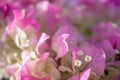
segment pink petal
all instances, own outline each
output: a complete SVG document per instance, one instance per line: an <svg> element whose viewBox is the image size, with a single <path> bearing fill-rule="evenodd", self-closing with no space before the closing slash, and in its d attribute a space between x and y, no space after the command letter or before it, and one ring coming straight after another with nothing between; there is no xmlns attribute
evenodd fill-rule
<svg viewBox="0 0 120 80"><path fill-rule="evenodd" d="M49 37L46 33L42 33L40 38L37 44L36 49L37 54L39 54L39 55L45 52L45 51L48 47L48 43L47 45L46 41Z"/></svg>
<svg viewBox="0 0 120 80"><path fill-rule="evenodd" d="M52 42L52 48L57 54L56 59L63 57L68 51L70 49L71 49L77 45L77 36L74 32L72 26L69 24L65 24L67 25L62 26L55 34L53 37Z"/></svg>
<svg viewBox="0 0 120 80"><path fill-rule="evenodd" d="M103 75L104 74L105 64L105 54L103 50L102 49L98 49L101 50L97 53L95 55L93 59L89 65L88 64L89 69L90 67L92 71L99 75ZM98 62L99 62L99 63L98 64Z"/></svg>
<svg viewBox="0 0 120 80"><path fill-rule="evenodd" d="M69 36L69 34L64 34L60 36L56 39L56 42L54 42L53 48L57 53L56 60L59 58L63 57L68 51L68 45L66 41L66 40Z"/></svg>
<svg viewBox="0 0 120 80"><path fill-rule="evenodd" d="M113 47L109 41L105 40L99 43L97 43L97 46L103 48L103 49L105 52L106 57L106 61L110 61L113 60L113 59L115 55Z"/></svg>
<svg viewBox="0 0 120 80"><path fill-rule="evenodd" d="M75 71L75 67L74 62L76 60L77 56L76 50L73 50L72 53L72 65L73 71Z"/></svg>
<svg viewBox="0 0 120 80"><path fill-rule="evenodd" d="M40 61L37 62L39 63L47 59L48 58L50 53L47 52L41 55L40 56Z"/></svg>
<svg viewBox="0 0 120 80"><path fill-rule="evenodd" d="M91 45L87 45L85 48L85 46L80 49L82 52L83 50L83 56L81 57L82 63L83 63L81 67L85 68L83 67L87 66L85 65L88 64L87 68L92 68L90 69L98 75L103 75L104 74L105 62L105 54L103 50L103 49L95 47L96 46ZM90 58L92 58L90 62L86 62L85 60L85 56L88 56L87 55L92 57Z"/></svg>
<svg viewBox="0 0 120 80"><path fill-rule="evenodd" d="M13 12L15 20L16 19L23 19L25 17L25 13L20 12L22 11L14 10Z"/></svg>
<svg viewBox="0 0 120 80"><path fill-rule="evenodd" d="M86 70L81 73L74 76L68 79L69 80L88 80L88 79L90 75L91 69L90 68Z"/></svg>
<svg viewBox="0 0 120 80"><path fill-rule="evenodd" d="M20 64L16 63L17 64L9 65L7 67L7 72L9 75L13 75L17 70L19 68Z"/></svg>

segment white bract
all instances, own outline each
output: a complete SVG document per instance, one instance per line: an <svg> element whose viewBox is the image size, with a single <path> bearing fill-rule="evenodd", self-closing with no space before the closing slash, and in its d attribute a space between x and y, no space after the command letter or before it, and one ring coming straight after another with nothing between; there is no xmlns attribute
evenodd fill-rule
<svg viewBox="0 0 120 80"><path fill-rule="evenodd" d="M28 47L29 45L29 43L27 41L27 37L26 33L19 28L17 28L15 36L15 42L18 47L22 49L25 47Z"/></svg>

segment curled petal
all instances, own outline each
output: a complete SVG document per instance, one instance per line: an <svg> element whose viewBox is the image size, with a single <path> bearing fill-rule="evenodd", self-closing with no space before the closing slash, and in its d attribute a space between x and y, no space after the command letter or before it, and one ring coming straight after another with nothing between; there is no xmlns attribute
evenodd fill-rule
<svg viewBox="0 0 120 80"><path fill-rule="evenodd" d="M52 48L57 52L56 60L57 59L63 57L68 51L68 45L66 41L66 40L69 36L69 34L64 34L60 36L59 36L53 44Z"/></svg>
<svg viewBox="0 0 120 80"><path fill-rule="evenodd" d="M45 52L45 51L48 47L47 43L46 42L46 41L49 37L46 33L42 33L40 38L37 44L36 49L37 54L39 54L39 55Z"/></svg>
<svg viewBox="0 0 120 80"><path fill-rule="evenodd" d="M52 42L52 48L57 54L56 59L63 57L66 53L77 45L77 35L75 34L73 29L71 25L69 24L65 24L67 25L62 26L55 34L53 37Z"/></svg>

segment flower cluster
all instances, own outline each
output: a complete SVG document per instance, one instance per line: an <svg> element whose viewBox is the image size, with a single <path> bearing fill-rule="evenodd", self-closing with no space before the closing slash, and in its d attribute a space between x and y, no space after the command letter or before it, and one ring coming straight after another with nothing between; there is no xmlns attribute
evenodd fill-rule
<svg viewBox="0 0 120 80"><path fill-rule="evenodd" d="M119 17L120 12L119 8L120 8L120 0L1 0L0 3L0 32L0 72L0 80L2 79L2 76L7 79L12 80L120 80L120 26L120 15Z"/></svg>

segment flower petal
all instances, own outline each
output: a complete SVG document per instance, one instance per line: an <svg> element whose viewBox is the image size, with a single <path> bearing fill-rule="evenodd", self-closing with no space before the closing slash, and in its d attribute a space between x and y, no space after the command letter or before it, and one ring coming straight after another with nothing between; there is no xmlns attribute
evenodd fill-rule
<svg viewBox="0 0 120 80"><path fill-rule="evenodd" d="M86 70L81 73L74 76L67 80L88 80L88 79L90 75L91 69L90 68Z"/></svg>

